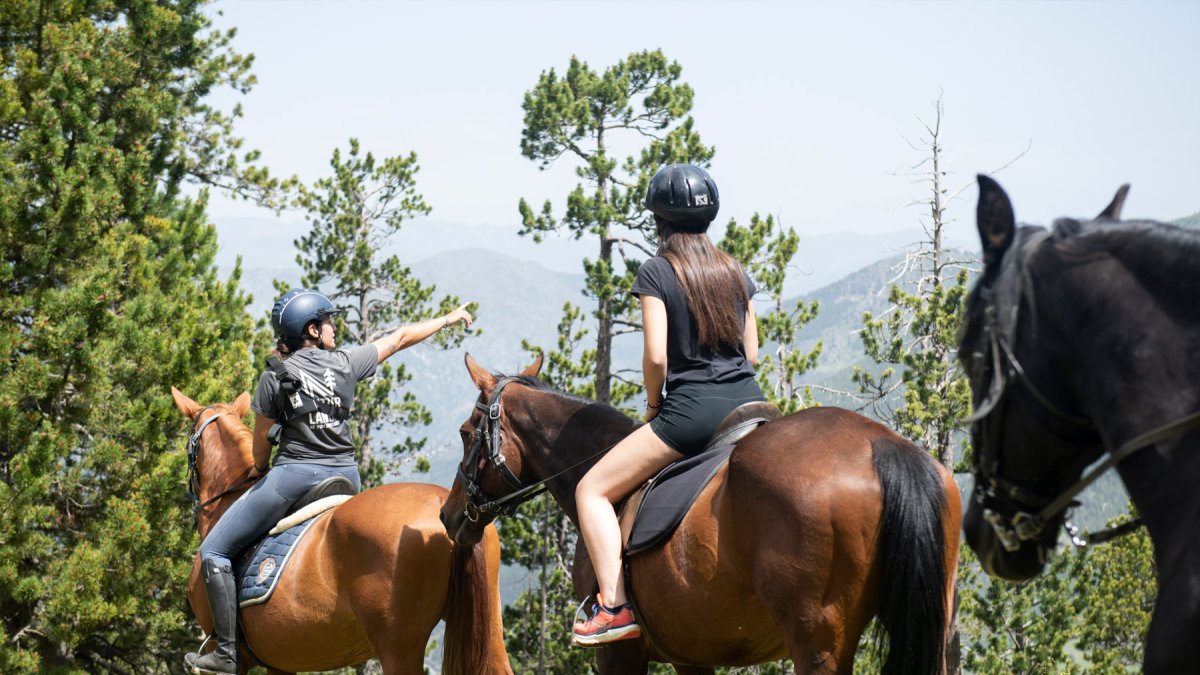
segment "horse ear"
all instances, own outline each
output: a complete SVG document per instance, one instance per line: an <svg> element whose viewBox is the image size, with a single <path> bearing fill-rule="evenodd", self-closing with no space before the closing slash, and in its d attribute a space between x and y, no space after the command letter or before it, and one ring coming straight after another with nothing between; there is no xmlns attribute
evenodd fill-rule
<svg viewBox="0 0 1200 675"><path fill-rule="evenodd" d="M201 406L172 386L171 391L174 401L177 407L184 416L190 419L194 417L197 411L201 409Z"/></svg>
<svg viewBox="0 0 1200 675"><path fill-rule="evenodd" d="M466 366L476 386L482 391L489 391L495 387L497 381L493 376L467 353L464 358Z"/></svg>
<svg viewBox="0 0 1200 675"><path fill-rule="evenodd" d="M977 225L984 254L985 264L997 262L1013 241L1015 234L1015 220L1013 208L1007 195L998 183L986 175L980 174L976 176L979 187L979 199L977 207Z"/></svg>
<svg viewBox="0 0 1200 675"><path fill-rule="evenodd" d="M236 415L240 418L245 416L249 410L251 399L249 393L244 391L237 398L233 403L232 407Z"/></svg>
<svg viewBox="0 0 1200 675"><path fill-rule="evenodd" d="M1131 185L1127 183L1120 186L1111 202L1096 218L1101 219L1120 220L1122 209Z"/></svg>
<svg viewBox="0 0 1200 675"><path fill-rule="evenodd" d="M520 375L535 378L538 376L543 365L544 360L543 353L539 351L533 363L529 366L520 372Z"/></svg>

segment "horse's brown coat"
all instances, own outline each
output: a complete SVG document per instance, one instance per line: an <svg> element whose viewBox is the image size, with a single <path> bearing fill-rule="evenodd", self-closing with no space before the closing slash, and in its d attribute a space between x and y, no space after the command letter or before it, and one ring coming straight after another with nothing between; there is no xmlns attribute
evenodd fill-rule
<svg viewBox="0 0 1200 675"><path fill-rule="evenodd" d="M367 490L319 517L294 552L287 571L268 602L241 610L240 623L252 654L274 672L320 671L338 668L378 657L385 673L423 674L424 652L431 631L441 618L447 621L444 672L471 675L482 673L511 673L503 642L498 587L499 541L491 527L477 547L456 547L448 538L438 516L448 490L434 484L396 483ZM248 409L250 397L243 393L232 405L218 404L208 411L172 388L177 407L189 418L227 412L203 433L199 461L201 504L242 478L252 466L250 431L241 421ZM196 557L189 583L189 600L201 626L208 632L213 629ZM197 516L202 539L243 490L220 499Z"/></svg>
<svg viewBox="0 0 1200 675"><path fill-rule="evenodd" d="M881 439L912 449L908 456L930 460L882 425L842 409L816 408L769 423L747 436L698 499L675 533L661 548L632 557L627 582L644 630L642 640L620 642L598 652L602 673L645 673L647 659L690 666L680 672L711 673L710 665L750 665L791 656L797 673L851 673L858 639L879 608L881 570L885 564L878 544L884 503L880 481L873 464L873 443ZM504 390L501 423L505 461L526 485L548 477L627 435L637 425L618 413L606 414L599 406L516 383ZM952 608L961 508L957 487L948 471L931 461L940 480L931 487L945 498L942 513L936 514L944 539L944 549L934 556L943 560L946 578L935 580L943 592L947 617ZM467 494L458 480L442 512L448 529L461 543L472 540L472 525L463 518ZM587 468L586 464L547 481L548 488L570 518L575 519L574 488ZM594 590L585 552L576 557L575 581L580 598ZM491 469L480 474L480 487L493 499L512 490ZM468 358L468 366L485 402L497 380ZM468 434L474 427L478 412L462 426ZM536 376L538 364L521 375Z"/></svg>

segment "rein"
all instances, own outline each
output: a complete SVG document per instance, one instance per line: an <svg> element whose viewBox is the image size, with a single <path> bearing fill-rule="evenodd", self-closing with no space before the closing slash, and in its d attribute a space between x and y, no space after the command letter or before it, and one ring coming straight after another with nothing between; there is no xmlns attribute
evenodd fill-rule
<svg viewBox="0 0 1200 675"><path fill-rule="evenodd" d="M502 442L500 425L502 392L506 386L520 379L515 377L507 377L500 379L486 405L475 401L475 408L483 412L472 436L472 443L462 464L458 466L457 475L467 493L463 514L470 522L475 522L483 515L494 516L511 515L523 503L545 491L547 483L587 463L608 452L613 446L606 447L560 471L529 485L523 484L508 467L500 450ZM491 462L517 491L493 500L485 494L477 480L486 462ZM480 454L486 440L487 444L487 455ZM470 469L470 473L464 470L464 464Z"/></svg>
<svg viewBox="0 0 1200 675"><path fill-rule="evenodd" d="M193 430L189 437L187 447L187 456L188 490L185 494L193 504L193 521L198 523L198 516L204 509L223 498L234 493L247 484L258 480L262 476L252 476L248 475L237 481L218 494L202 502L198 499L199 483L198 459L200 448L200 439L205 429L217 419L227 414L226 412L219 412L206 419L201 424L200 419L204 412L210 410L216 406L209 406L200 410L194 417Z"/></svg>
<svg viewBox="0 0 1200 675"><path fill-rule="evenodd" d="M1200 426L1200 410L1162 425L1124 442L1103 461L1053 498L1047 501L1023 487L998 475L999 459L995 452L987 453L985 442L981 442L974 460L976 477L987 482L984 494L977 498L981 503L986 496L995 497L997 488L1020 507L1028 507L1030 511L1019 509L1009 518L991 509L984 508L983 518L990 524L1003 547L1010 552L1018 550L1024 541L1036 539L1044 530L1046 524L1074 504L1074 498L1110 469L1140 450ZM1018 382L1037 404L1052 416L1076 428L1095 432L1090 419L1061 411L1042 394L1025 372L1009 343L1010 336L1015 337L1015 329L1022 292L1020 281L1024 276L1023 263L1047 237L1034 235L1013 248L1019 248L1017 261L1002 266L1001 277L1006 273L1017 275L1016 286L1010 287L1012 306L1008 312L1010 324L1001 327L997 298L990 287L980 288L980 297L987 303L984 329L988 337L992 376L987 395L974 414L967 418L982 441L993 440L998 449L1002 429L993 415L1003 408L1002 402L1012 382ZM1073 544L1080 547L1103 542L1133 531L1142 524L1139 517L1131 521L1091 534L1085 539L1078 536L1078 529L1069 523L1064 524ZM1053 440L1057 440L1047 430L1038 430Z"/></svg>

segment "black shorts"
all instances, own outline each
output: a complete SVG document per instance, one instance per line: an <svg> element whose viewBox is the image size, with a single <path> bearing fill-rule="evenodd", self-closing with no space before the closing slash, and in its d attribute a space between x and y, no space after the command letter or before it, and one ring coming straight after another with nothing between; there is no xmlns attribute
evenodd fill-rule
<svg viewBox="0 0 1200 675"><path fill-rule="evenodd" d="M723 383L682 383L667 394L660 412L649 424L659 438L669 446L686 456L693 456L702 450L726 415L739 406L748 402L766 400L754 376L749 376L740 380Z"/></svg>

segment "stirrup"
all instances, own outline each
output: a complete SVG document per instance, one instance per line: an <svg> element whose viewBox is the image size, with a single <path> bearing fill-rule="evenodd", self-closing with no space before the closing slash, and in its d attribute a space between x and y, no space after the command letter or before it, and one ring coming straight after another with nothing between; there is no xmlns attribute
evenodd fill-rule
<svg viewBox="0 0 1200 675"><path fill-rule="evenodd" d="M588 595L580 603L573 617L572 624L572 631L574 624L584 622L589 618L584 608L591 600L592 602L594 596ZM594 604L599 605L599 600L595 599Z"/></svg>

